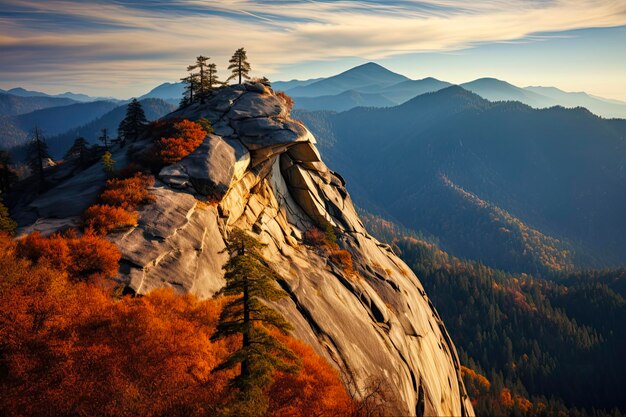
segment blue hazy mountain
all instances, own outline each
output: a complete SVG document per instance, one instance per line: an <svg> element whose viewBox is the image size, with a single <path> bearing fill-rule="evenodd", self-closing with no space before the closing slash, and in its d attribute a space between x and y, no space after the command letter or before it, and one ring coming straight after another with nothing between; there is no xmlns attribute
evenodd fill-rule
<svg viewBox="0 0 626 417"><path fill-rule="evenodd" d="M328 95L335 95L350 90L369 88L378 88L382 86L396 84L409 79L405 76L395 73L377 64L370 62L353 68L337 75L319 80L309 84L292 88L287 91L291 96L298 97L316 97Z"/></svg>
<svg viewBox="0 0 626 417"><path fill-rule="evenodd" d="M397 103L391 100L384 95L372 93L363 93L352 90L348 90L340 94L316 97L293 97L296 108L311 110L323 110L344 111L352 108L361 106L366 107L387 107L396 105Z"/></svg>
<svg viewBox="0 0 626 417"><path fill-rule="evenodd" d="M554 87L534 87L530 86L523 89L552 99L556 105L557 104L567 107L584 107L594 113L605 117L626 118L626 102L615 100L606 99L588 94L584 92L566 92Z"/></svg>
<svg viewBox="0 0 626 417"><path fill-rule="evenodd" d="M315 79L301 80L295 80L297 79L286 81L278 81L272 82L272 86L274 90L279 91L286 91L296 87L306 86L323 79L324 78L313 78Z"/></svg>
<svg viewBox="0 0 626 417"><path fill-rule="evenodd" d="M162 99L168 101L172 101L172 104L178 104L178 103L182 97L184 90L184 86L181 82L175 83L170 83L166 82L158 86L151 90L147 93L139 97L139 99L154 98Z"/></svg>
<svg viewBox="0 0 626 417"><path fill-rule="evenodd" d="M388 86L384 86L377 88L371 88L371 93L376 93L381 94L398 104L403 103L419 95L440 90L441 89L452 85L451 83L434 78L430 77L418 80L406 80L399 83ZM363 92L365 91L359 90L357 90Z"/></svg>
<svg viewBox="0 0 626 417"><path fill-rule="evenodd" d="M515 86L507 82L493 78L481 78L473 81L461 84L460 85L467 90L473 92L490 101L518 101L533 107L540 108L553 106L559 104L553 100L541 94Z"/></svg>
<svg viewBox="0 0 626 417"><path fill-rule="evenodd" d="M28 90L21 87L15 87L4 92L15 96L24 97L46 97L63 98L70 99L74 101L82 102L101 101L105 100L116 101L120 101L112 97L94 97L84 94L79 93L67 92L59 94L49 94L37 91Z"/></svg>
<svg viewBox="0 0 626 417"><path fill-rule="evenodd" d="M83 125L105 114L117 106L116 103L109 101L94 101L96 102L76 103L65 106L51 107L15 116L4 116L0 117L0 147L5 149L20 145L26 142L29 138L34 127L40 128L46 136L56 135L66 131L71 128Z"/></svg>
<svg viewBox="0 0 626 417"><path fill-rule="evenodd" d="M12 116L29 113L33 111L51 107L66 106L75 103L75 101L67 98L62 98L42 96L23 97L10 94L4 92L0 92L0 116Z"/></svg>
<svg viewBox="0 0 626 417"><path fill-rule="evenodd" d="M295 117L305 122L315 134L325 159L345 176L357 203L369 207L385 207L386 212L405 226L438 237L443 248L461 257L480 260L490 265L509 270L533 272L566 269L572 265L607 266L626 263L626 193L626 120L605 120L582 108L568 109L561 107L535 109L518 102L491 102L458 86L452 86L433 93L421 95L399 106L388 108L356 108L343 113L297 111Z"/></svg>

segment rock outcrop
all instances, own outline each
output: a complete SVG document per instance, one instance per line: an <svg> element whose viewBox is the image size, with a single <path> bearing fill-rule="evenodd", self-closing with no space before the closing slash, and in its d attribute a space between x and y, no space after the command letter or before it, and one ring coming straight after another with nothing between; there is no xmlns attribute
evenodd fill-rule
<svg viewBox="0 0 626 417"><path fill-rule="evenodd" d="M257 82L219 89L204 104L197 103L166 116L191 119L208 118L215 130L196 151L179 162L163 169L152 191L156 201L141 210L138 226L110 237L124 253L119 279L135 292L145 293L157 287L168 286L203 297L210 297L223 286L224 238L234 226L250 231L266 244L266 257L282 277L280 284L290 296L275 305L295 327L294 335L306 341L338 368L346 380L363 389L376 377L384 379L391 389L390 411L395 415L474 415L463 385L456 350L443 324L418 279L388 246L371 237L361 223L340 176L327 168L315 146L315 139L302 123L290 119L286 103L269 88ZM307 229L327 223L335 228L340 247L352 255L355 273L347 273L335 264L320 249L303 244L303 235ZM65 198L57 192L42 196L30 205L42 217L31 228L52 228L60 219L78 215L71 208L61 213L58 204ZM72 178L65 186L69 197L88 198L96 173L82 175L85 187L80 187L81 177ZM121 150L113 158L125 158Z"/></svg>

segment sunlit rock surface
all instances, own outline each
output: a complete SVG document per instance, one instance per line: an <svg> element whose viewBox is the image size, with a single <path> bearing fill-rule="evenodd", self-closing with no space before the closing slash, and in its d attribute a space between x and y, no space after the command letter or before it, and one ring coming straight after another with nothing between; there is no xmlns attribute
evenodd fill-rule
<svg viewBox="0 0 626 417"><path fill-rule="evenodd" d="M396 415L429 415L449 416L474 415L462 382L457 354L444 326L418 279L390 248L369 235L357 215L342 178L326 167L315 146L315 140L306 127L290 118L284 101L264 85L256 83L219 89L204 103L197 103L166 116L194 120L205 116L213 125L215 130L193 154L161 171L152 192L157 200L141 210L138 227L111 236L124 254L119 279L137 293L145 293L155 288L167 286L209 298L223 286L224 238L234 226L248 230L267 244L266 256L283 278L280 283L290 297L275 304L295 327L295 335L310 344L340 370L344 378L363 388L375 377L383 378L392 389L391 414ZM64 210L59 206L73 199L81 209L92 201L99 191L96 182L104 180L100 167L93 167L86 174L72 178L32 203L31 207L40 217L35 228L51 228L63 218L79 215L78 208ZM329 261L322 251L305 245L302 239L306 229L328 223L336 228L339 245L353 256L355 274L349 275ZM113 155L123 160L122 151Z"/></svg>

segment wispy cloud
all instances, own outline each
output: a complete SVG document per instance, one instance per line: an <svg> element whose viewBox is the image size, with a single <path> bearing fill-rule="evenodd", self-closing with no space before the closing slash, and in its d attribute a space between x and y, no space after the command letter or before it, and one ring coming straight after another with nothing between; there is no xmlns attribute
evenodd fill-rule
<svg viewBox="0 0 626 417"><path fill-rule="evenodd" d="M220 64L224 64L234 49L245 45L258 73L271 75L285 65L346 57L377 59L410 52L453 51L484 42L536 41L535 33L563 31L582 28L626 25L626 3L622 0L538 0L521 2L516 0L481 0L470 2L448 0L334 1L212 0L177 0L59 1L3 0L0 12L0 82L36 81L40 85L63 85L86 91L103 91L107 82L109 91L133 94L163 79L177 79L188 62L200 53L211 55Z"/></svg>

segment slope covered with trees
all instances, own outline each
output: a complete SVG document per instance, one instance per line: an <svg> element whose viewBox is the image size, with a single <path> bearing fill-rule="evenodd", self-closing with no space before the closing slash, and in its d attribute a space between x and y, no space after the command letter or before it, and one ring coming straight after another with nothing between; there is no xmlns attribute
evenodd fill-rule
<svg viewBox="0 0 626 417"><path fill-rule="evenodd" d="M554 265L542 260L544 250L538 247L538 256L528 255L523 234L507 232L512 228L498 219L506 212L510 220L547 237L541 240L557 251L567 251L573 264L588 266L623 265L626 258L626 219L622 214L626 209L626 175L623 166L626 155L626 121L601 119L583 109L554 108L538 110L516 102L491 103L459 87L455 86L417 97L400 106L386 109L357 108L343 113L296 111L295 116L309 125L319 142L323 156L346 177L356 201L363 206L381 209L407 227L438 237L442 248L457 256L477 259L496 267L528 272L550 272L568 263L559 261Z"/></svg>
<svg viewBox="0 0 626 417"><path fill-rule="evenodd" d="M466 367L466 384L475 404L477 415L557 415L561 412L577 415L594 415L594 409L605 410L595 415L617 415L626 410L623 393L626 382L626 366L622 358L626 335L623 323L626 319L626 269L589 271L576 273L562 273L550 281L524 274L513 274L490 268L479 262L462 260L451 256L423 237L380 217L361 213L367 228L381 239L389 242L420 279L456 343L462 364Z"/></svg>

